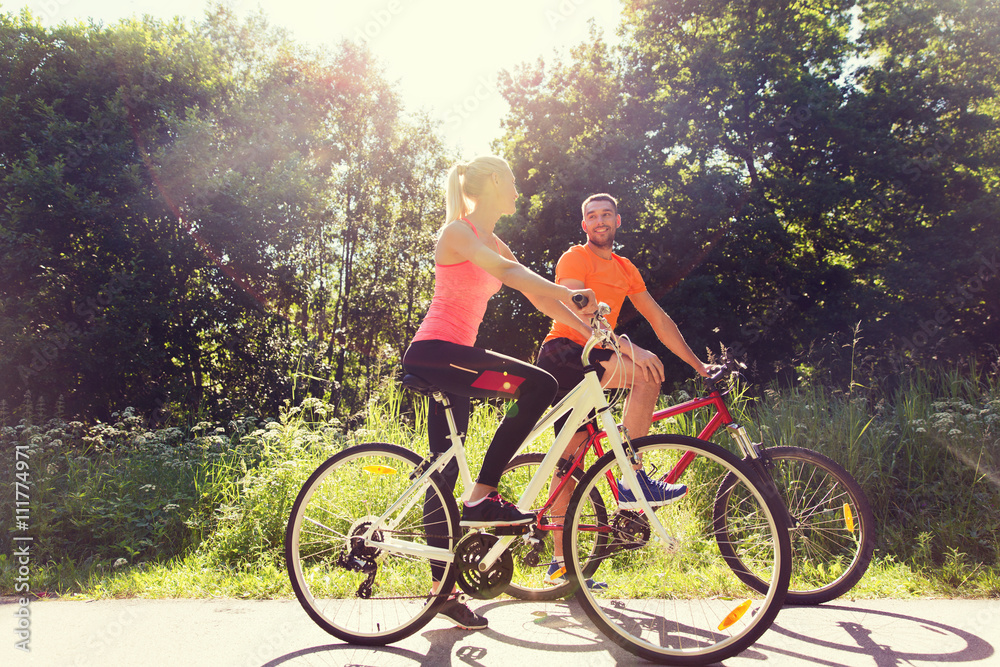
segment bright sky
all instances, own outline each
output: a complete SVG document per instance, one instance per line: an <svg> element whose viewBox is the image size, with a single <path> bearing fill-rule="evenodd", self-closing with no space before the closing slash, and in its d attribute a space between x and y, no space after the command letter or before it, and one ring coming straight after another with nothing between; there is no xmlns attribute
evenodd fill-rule
<svg viewBox="0 0 1000 667"><path fill-rule="evenodd" d="M588 20L594 18L608 41L614 41L620 15L619 0L310 0L231 0L232 7L241 15L261 9L273 24L286 28L297 41L313 45L336 45L343 38L365 41L384 64L390 81L396 81L408 110L426 109L441 122L446 142L460 149L463 159L490 152L489 143L500 135L499 123L508 106L496 89L497 72L542 57L548 62L587 38ZM205 0L0 0L0 11L11 12L27 6L46 26L89 19L109 25L129 16L147 14L164 19L179 15L191 19L201 19L209 2Z"/></svg>

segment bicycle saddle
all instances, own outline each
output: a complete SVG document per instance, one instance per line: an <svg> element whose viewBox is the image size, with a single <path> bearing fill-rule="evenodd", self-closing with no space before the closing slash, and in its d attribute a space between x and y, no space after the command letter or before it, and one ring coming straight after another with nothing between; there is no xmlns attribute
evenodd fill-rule
<svg viewBox="0 0 1000 667"><path fill-rule="evenodd" d="M436 392L441 391L432 384L419 376L411 374L405 374L401 381L402 386L407 389L426 396L431 396Z"/></svg>

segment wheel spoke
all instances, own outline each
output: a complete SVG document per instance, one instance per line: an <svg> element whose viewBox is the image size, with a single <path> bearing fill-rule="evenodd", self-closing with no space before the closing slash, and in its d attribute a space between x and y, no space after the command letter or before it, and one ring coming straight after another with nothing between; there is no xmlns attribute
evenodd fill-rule
<svg viewBox="0 0 1000 667"><path fill-rule="evenodd" d="M682 436L663 435L637 439L634 444L641 453L644 467L667 472L690 450L697 455L678 481L688 487L686 496L655 509L655 516L679 548L665 549L643 512L618 510L608 479L622 477L612 453L604 456L585 474L570 506L565 548L571 578L579 582L585 558L594 561L592 542L600 534L611 538L597 556L597 577L609 584L606 590L582 589L578 598L596 625L627 649L650 660L691 664L721 660L742 651L767 629L782 603L791 565L787 532L774 505L764 500L764 495L750 486L753 477L742 461L716 445ZM740 491L741 504L728 533L720 532L715 510L717 490L729 474L739 475L732 487ZM761 595L736 576L722 550L726 542L760 573L769 571L770 587ZM599 518L592 508L595 493L607 508L606 518Z"/></svg>
<svg viewBox="0 0 1000 667"><path fill-rule="evenodd" d="M439 599L428 594L436 580L442 581L441 590L450 591L455 576L451 564L424 556L400 553L384 542L389 539L415 546L452 549L459 538L458 511L452 494L442 491L432 477L399 511L381 521L383 513L413 484L408 475L421 460L417 455L396 446L372 444L353 447L329 459L307 481L295 502L286 533L286 560L295 594L307 612L322 628L346 641L367 644L386 644L415 632L433 616ZM424 517L425 503L434 501L438 508L433 516Z"/></svg>

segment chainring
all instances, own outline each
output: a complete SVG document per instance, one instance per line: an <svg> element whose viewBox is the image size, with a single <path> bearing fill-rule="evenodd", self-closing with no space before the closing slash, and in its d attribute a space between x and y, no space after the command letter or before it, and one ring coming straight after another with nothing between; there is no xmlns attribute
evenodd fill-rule
<svg viewBox="0 0 1000 667"><path fill-rule="evenodd" d="M484 572L478 567L483 558L498 541L497 537L488 533L473 532L467 535L460 540L455 549L455 562L457 569L457 583L462 590L473 598L485 600L494 598L503 593L512 579L514 566L510 550L506 550L490 569Z"/></svg>
<svg viewBox="0 0 1000 667"><path fill-rule="evenodd" d="M633 550L643 547L649 540L651 533L650 525L646 516L638 512L627 510L623 510L616 515L612 524L612 540L608 548L615 549Z"/></svg>

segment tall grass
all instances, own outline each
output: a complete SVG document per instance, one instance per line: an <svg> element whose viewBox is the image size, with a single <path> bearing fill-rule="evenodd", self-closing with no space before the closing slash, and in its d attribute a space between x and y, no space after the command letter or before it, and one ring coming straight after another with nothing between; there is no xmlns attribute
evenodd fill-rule
<svg viewBox="0 0 1000 667"><path fill-rule="evenodd" d="M391 383L370 403L363 427L348 432L325 403L310 398L267 421L249 417L228 423L150 430L128 409L114 423L86 425L30 410L18 425L0 424L0 475L13 480L14 444L29 445L31 468L31 530L37 546L33 590L98 595L246 595L264 597L291 595L283 573L282 542L289 510L302 483L319 463L343 448L362 442L392 442L426 454L426 400L416 400ZM792 389L767 388L756 400L743 390L730 407L753 436L775 445L795 445L816 449L839 461L860 481L876 513L878 536L875 564L855 592L864 595L938 594L1000 596L1000 386L995 375L953 372L916 374L890 397L853 385L850 392L808 385ZM473 413L466 442L470 465L475 474L504 408L486 403ZM0 537L8 548L12 532L13 486L0 488ZM678 416L665 427L672 432L697 434L708 415ZM0 592L12 593L16 568L0 555ZM545 450L552 442L548 433L532 449ZM683 400L677 392L666 401Z"/></svg>
<svg viewBox="0 0 1000 667"><path fill-rule="evenodd" d="M840 462L861 484L874 509L878 534L875 571L902 566L929 579L925 588L940 593L1000 596L1000 387L995 376L979 374L974 367L967 372L925 372L914 375L888 398L852 383L851 391L838 391L812 384L784 390L770 387L757 400L740 391L731 407L735 417L750 429L751 436L767 444L797 446L817 450ZM677 426L696 430L702 423L680 421Z"/></svg>

